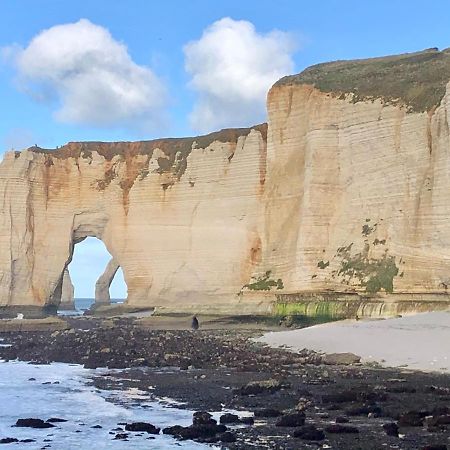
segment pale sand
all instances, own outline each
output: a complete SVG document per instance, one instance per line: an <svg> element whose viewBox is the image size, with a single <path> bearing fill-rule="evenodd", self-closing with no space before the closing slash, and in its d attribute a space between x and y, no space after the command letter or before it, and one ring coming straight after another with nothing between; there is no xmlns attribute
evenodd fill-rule
<svg viewBox="0 0 450 450"><path fill-rule="evenodd" d="M406 367L413 370L434 371L445 373L450 373L450 312L434 312L384 320L360 321L351 320L329 323L298 330L267 333L259 340L273 347L284 346L296 351L306 348L326 353L350 352L361 356L363 362L376 361L390 367Z"/></svg>

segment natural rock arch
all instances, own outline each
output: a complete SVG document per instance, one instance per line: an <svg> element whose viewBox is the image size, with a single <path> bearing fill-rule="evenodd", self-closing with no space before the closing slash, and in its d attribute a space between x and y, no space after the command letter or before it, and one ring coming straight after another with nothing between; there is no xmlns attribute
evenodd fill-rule
<svg viewBox="0 0 450 450"><path fill-rule="evenodd" d="M4 214L0 214L0 306L58 307L61 297L64 271L71 261L75 244L88 237L95 237L101 240L122 269L128 292L126 304L134 308L206 303L228 303L248 281L258 263L254 247L260 240L260 216L265 178L266 138L266 124L251 128L228 130L199 137L123 143L70 143L54 151L37 148L5 154L0 170L0 197L4 199Z"/></svg>
<svg viewBox="0 0 450 450"><path fill-rule="evenodd" d="M47 306L59 308L70 306L70 301L74 307L74 289L68 268L73 258L75 246L88 238L92 237L97 239L103 243L107 252L111 254L110 250L104 241L103 237L108 220L104 214L88 212L86 213L78 214L74 217L72 237L69 246L69 254L63 268L61 276L59 280ZM109 262L104 272L96 282L95 302L102 304L110 304L109 288L113 280L116 273L120 266L113 257Z"/></svg>

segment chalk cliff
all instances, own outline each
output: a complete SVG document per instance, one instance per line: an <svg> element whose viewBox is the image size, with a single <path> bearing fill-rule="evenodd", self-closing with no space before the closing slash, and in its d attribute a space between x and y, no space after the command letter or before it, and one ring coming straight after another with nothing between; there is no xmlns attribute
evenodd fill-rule
<svg viewBox="0 0 450 450"><path fill-rule="evenodd" d="M136 307L174 302L213 302L236 294L249 279L259 261L261 239L262 199L266 166L266 124L247 129L226 130L197 138L170 139L129 143L70 143L57 150L29 149L24 152L7 152L0 167L0 196L4 200L0 221L0 297L2 305L56 305L60 302L64 270L71 261L74 245L88 236L95 236L102 240L123 271L128 290L128 303Z"/></svg>
<svg viewBox="0 0 450 450"><path fill-rule="evenodd" d="M450 153L450 52L432 49L414 54L357 61L329 63L311 67L299 75L283 78L268 93L268 126L223 131L196 138L170 139L130 143L70 143L55 151L36 148L6 154L0 168L0 195L4 202L0 220L0 305L45 305L59 302L64 271L71 259L74 244L91 235L100 238L122 269L128 289L128 304L136 306L240 304L269 294L288 295L311 292L358 293L371 296L390 293L445 295L450 284Z"/></svg>

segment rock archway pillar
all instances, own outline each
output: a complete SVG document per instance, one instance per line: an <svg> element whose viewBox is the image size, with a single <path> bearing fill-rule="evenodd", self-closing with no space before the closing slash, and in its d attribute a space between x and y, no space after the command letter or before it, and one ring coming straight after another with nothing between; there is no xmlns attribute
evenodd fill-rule
<svg viewBox="0 0 450 450"><path fill-rule="evenodd" d="M74 289L69 272L69 271L66 267L63 274L62 286L61 297L61 302L59 306L60 309L67 310L75 308L74 301Z"/></svg>
<svg viewBox="0 0 450 450"><path fill-rule="evenodd" d="M113 257L107 265L104 272L99 278L96 283L95 290L95 304L110 304L110 296L109 289L112 282L116 273L120 266L119 265Z"/></svg>

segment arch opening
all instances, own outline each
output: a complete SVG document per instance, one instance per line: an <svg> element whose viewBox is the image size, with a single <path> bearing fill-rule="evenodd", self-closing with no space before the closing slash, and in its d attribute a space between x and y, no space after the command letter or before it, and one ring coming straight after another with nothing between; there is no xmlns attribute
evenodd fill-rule
<svg viewBox="0 0 450 450"><path fill-rule="evenodd" d="M73 249L67 265L63 272L61 281L57 291L61 299L58 309L84 311L88 309L95 303L107 304L124 302L127 297L127 288L122 269L109 252L103 242L96 237L89 236L85 238L74 239ZM115 264L114 270L109 270L111 262Z"/></svg>

